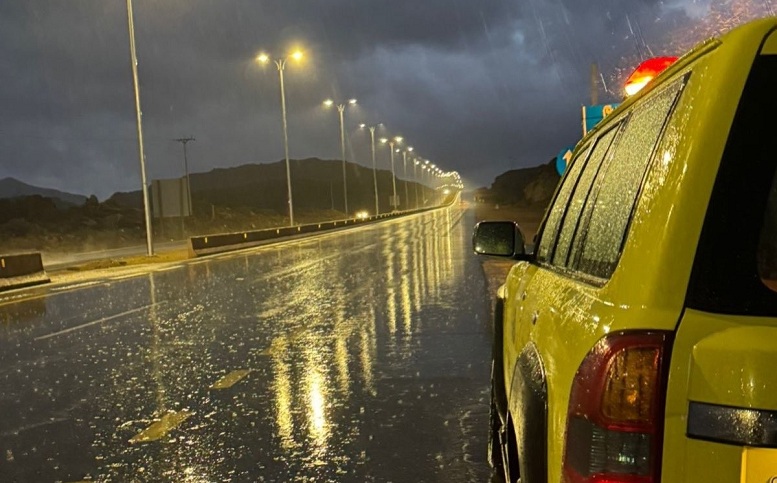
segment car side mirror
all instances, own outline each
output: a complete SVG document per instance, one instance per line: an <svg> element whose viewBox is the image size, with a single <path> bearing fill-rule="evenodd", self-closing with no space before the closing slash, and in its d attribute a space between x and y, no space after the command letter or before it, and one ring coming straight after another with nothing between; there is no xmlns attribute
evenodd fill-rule
<svg viewBox="0 0 777 483"><path fill-rule="evenodd" d="M528 259L525 243L525 239L518 224L512 221L484 221L476 224L473 236L473 248L476 254L505 257L510 257L520 259Z"/></svg>

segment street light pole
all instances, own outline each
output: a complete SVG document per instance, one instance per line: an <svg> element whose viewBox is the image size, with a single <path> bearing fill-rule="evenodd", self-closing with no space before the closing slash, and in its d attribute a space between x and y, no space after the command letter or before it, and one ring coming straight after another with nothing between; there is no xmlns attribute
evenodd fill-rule
<svg viewBox="0 0 777 483"><path fill-rule="evenodd" d="M379 213L379 204L378 189L376 169L376 164L375 141L375 130L377 126L371 126L369 127L371 138L371 151L373 170L374 185L375 197L375 214L378 215Z"/></svg>
<svg viewBox="0 0 777 483"><path fill-rule="evenodd" d="M423 169L421 179L422 177L422 183L427 183L431 184L431 166L429 166L430 161L425 159L422 169ZM424 191L423 195L424 205L426 205L427 197L429 188L426 184L422 184L423 191ZM428 180L424 180L424 171L428 176Z"/></svg>
<svg viewBox="0 0 777 483"><path fill-rule="evenodd" d="M422 199L423 205L426 206L426 204L428 188L426 185L425 175L428 170L426 165L422 165L421 179Z"/></svg>
<svg viewBox="0 0 777 483"><path fill-rule="evenodd" d="M405 209L409 208L408 186L407 175L407 152L413 150L412 146L407 148L409 149L403 151L403 177L404 181L405 201L406 206Z"/></svg>
<svg viewBox="0 0 777 483"><path fill-rule="evenodd" d="M275 61L279 74L281 97L284 141L285 159L287 182L287 193L290 222L290 226L294 226L293 200L292 195L291 177L288 144L287 125L286 104L284 80L283 72L284 72L286 61L285 59L279 59Z"/></svg>
<svg viewBox="0 0 777 483"><path fill-rule="evenodd" d="M396 201L396 180L394 164L394 141L392 140L388 142L390 149L390 157L392 177L392 181L393 195L392 202L391 204L394 212L397 206Z"/></svg>
<svg viewBox="0 0 777 483"><path fill-rule="evenodd" d="M393 206L393 211L395 211L397 206L396 183L395 167L394 158L394 149L395 143L400 143L403 141L403 137L397 136L391 139L383 138L381 139L381 143L388 144L390 151L390 158L392 178L393 196L391 203L392 208Z"/></svg>
<svg viewBox="0 0 777 483"><path fill-rule="evenodd" d="M341 154L342 163L343 185L344 207L344 212L347 219L349 211L348 208L347 185L346 163L345 152L344 116L345 104L341 104L337 106L339 114L340 128Z"/></svg>
<svg viewBox="0 0 777 483"><path fill-rule="evenodd" d="M415 203L415 207L417 210L419 206L418 201L418 193L419 185L417 173L417 168L419 164L419 163L418 159L414 159L413 169L414 179Z"/></svg>
<svg viewBox="0 0 777 483"><path fill-rule="evenodd" d="M282 114L284 145L287 185L287 197L290 222L290 226L294 226L294 218L292 188L290 166L288 142L286 104L284 77L284 72L287 60L286 58L273 59L279 73ZM267 54L262 53L257 58L258 62L267 63L270 59ZM296 51L290 56L295 60L300 60L303 56L302 52Z"/></svg>
<svg viewBox="0 0 777 483"><path fill-rule="evenodd" d="M141 178L146 230L147 253L148 257L153 255L153 246L151 218L148 199L148 191L146 174L142 124L142 114L141 109L137 65L137 61L134 26L133 9L131 0L126 1L128 20L128 24L131 67L133 80L138 140L138 148L141 173Z"/></svg>
<svg viewBox="0 0 777 483"><path fill-rule="evenodd" d="M370 132L371 144L371 151L373 170L374 191L375 203L375 214L378 215L379 213L379 203L378 186L377 179L376 156L375 136L375 132L376 128L383 125L381 122L371 126L367 126L367 125L363 123L358 126L361 128L368 128Z"/></svg>
<svg viewBox="0 0 777 483"><path fill-rule="evenodd" d="M348 207L347 184L346 164L345 147L344 113L347 105L344 103L340 103L336 106L339 114L340 130L341 158L342 162L343 182L344 210L346 217L349 212ZM334 105L334 101L330 99L324 101L324 105L328 107ZM350 99L347 104L350 105L355 105L358 101L355 99Z"/></svg>
<svg viewBox="0 0 777 483"><path fill-rule="evenodd" d="M188 209L189 215L193 215L191 192L190 178L188 169L187 146L186 146L189 141L195 141L196 139L192 137L186 138L179 138L174 141L182 143L183 148L184 160L185 174L187 186L187 193Z"/></svg>

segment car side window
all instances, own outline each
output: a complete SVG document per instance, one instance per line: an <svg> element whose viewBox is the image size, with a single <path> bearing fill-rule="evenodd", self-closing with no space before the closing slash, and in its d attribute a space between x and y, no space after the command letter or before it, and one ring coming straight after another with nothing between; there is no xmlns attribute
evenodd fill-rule
<svg viewBox="0 0 777 483"><path fill-rule="evenodd" d="M590 210L590 219L585 228L577 266L579 271L597 278L606 279L611 276L617 265L641 186L660 135L678 96L685 84L684 79L676 82L635 109L627 123L623 133L614 145L614 151L600 171L593 190L586 203L586 211Z"/></svg>
<svg viewBox="0 0 777 483"><path fill-rule="evenodd" d="M537 261L542 262L546 262L550 259L556 240L557 234L561 220L565 212L567 204L583 168L586 163L590 149L590 145L580 151L580 152L571 162L568 168L568 172L563 179L562 184L556 197L548 212L546 221L542 230L536 254Z"/></svg>
<svg viewBox="0 0 777 483"><path fill-rule="evenodd" d="M620 123L599 137L573 192L563 219L561 228L553 255L552 264L561 267L566 267L573 236L578 226L583 207L588 196L594 179L598 172L621 125Z"/></svg>

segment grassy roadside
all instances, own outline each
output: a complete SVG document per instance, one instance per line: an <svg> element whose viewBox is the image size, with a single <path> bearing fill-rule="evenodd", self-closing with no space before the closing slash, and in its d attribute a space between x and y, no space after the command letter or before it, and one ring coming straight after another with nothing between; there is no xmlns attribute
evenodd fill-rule
<svg viewBox="0 0 777 483"><path fill-rule="evenodd" d="M145 255L139 256L114 257L106 259L97 260L71 265L56 271L80 272L94 270L143 265L149 264L168 263L186 260L190 258L187 249L179 249L148 256Z"/></svg>

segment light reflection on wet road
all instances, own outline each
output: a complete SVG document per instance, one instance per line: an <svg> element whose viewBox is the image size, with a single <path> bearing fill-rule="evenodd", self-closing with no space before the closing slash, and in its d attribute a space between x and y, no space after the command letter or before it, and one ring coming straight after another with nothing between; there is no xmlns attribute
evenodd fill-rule
<svg viewBox="0 0 777 483"><path fill-rule="evenodd" d="M480 263L469 252L473 214L456 208L294 243L204 260L117 281L103 281L74 290L48 289L49 296L0 307L0 481L243 481L394 481L488 481L489 473L485 458L489 361L489 307Z"/></svg>

